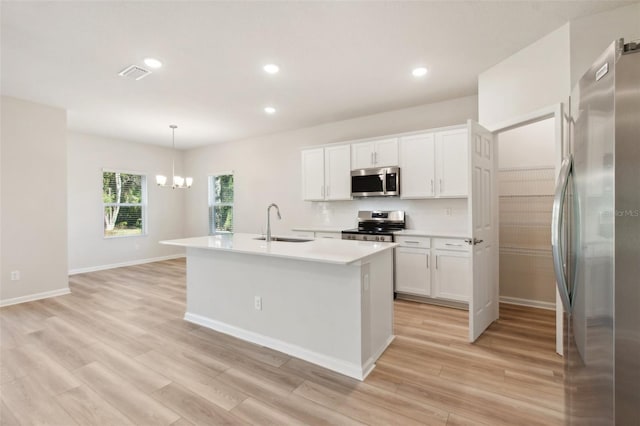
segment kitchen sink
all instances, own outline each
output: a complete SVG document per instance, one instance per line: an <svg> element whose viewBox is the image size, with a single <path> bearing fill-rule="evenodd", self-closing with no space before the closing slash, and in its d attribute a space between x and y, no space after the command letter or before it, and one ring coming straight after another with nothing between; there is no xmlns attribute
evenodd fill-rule
<svg viewBox="0 0 640 426"><path fill-rule="evenodd" d="M314 241L311 239L294 238L290 237L273 237L272 236L271 241L284 242L293 242L298 243ZM261 240L265 241L266 237L262 236L264 237L253 238L256 240Z"/></svg>

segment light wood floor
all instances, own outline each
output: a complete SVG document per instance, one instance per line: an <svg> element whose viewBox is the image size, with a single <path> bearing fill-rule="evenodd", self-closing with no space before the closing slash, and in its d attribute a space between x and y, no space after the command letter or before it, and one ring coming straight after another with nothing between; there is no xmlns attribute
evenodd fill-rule
<svg viewBox="0 0 640 426"><path fill-rule="evenodd" d="M0 309L1 424L96 425L287 424L366 424L399 425L425 424L550 425L563 423L562 361L554 352L554 316L553 312L505 305L501 309L501 317L475 345L467 344L467 312L403 301L395 301L395 340L363 383L269 349L259 347L183 321L185 289L185 260L176 260L79 275L69 277L72 294Z"/></svg>

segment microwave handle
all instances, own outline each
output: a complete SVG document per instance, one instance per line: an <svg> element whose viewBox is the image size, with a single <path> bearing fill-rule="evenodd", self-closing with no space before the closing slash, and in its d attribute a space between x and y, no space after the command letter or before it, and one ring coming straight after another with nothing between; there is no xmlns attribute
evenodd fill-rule
<svg viewBox="0 0 640 426"><path fill-rule="evenodd" d="M382 191L385 196L387 193L387 172L385 171L383 175L382 183L383 183Z"/></svg>

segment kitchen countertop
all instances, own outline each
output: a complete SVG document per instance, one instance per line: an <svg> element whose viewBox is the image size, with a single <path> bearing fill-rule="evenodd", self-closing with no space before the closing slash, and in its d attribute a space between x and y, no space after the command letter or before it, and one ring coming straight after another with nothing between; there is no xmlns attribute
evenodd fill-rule
<svg viewBox="0 0 640 426"><path fill-rule="evenodd" d="M396 236L420 236L425 237L444 238L448 238L465 239L470 237L465 234L453 232L430 231L407 229L400 231L395 231L394 234Z"/></svg>
<svg viewBox="0 0 640 426"><path fill-rule="evenodd" d="M268 256L316 262L348 265L380 252L397 247L395 243L372 242L335 239L319 239L306 242L285 242L275 241L268 243L263 240L256 240L260 235L252 234L236 233L181 239L161 241L162 244L202 249L225 251L246 254Z"/></svg>

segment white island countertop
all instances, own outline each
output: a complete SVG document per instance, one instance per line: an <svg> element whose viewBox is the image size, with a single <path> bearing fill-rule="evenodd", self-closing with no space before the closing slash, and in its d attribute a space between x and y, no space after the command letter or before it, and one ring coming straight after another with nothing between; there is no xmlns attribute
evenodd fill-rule
<svg viewBox="0 0 640 426"><path fill-rule="evenodd" d="M324 263L341 264L345 265L354 263L380 252L397 247L395 243L372 242L330 239L318 239L305 242L289 242L273 241L268 243L263 240L256 240L261 235L238 233L162 241L159 243L190 248L226 251L238 253L276 257Z"/></svg>

